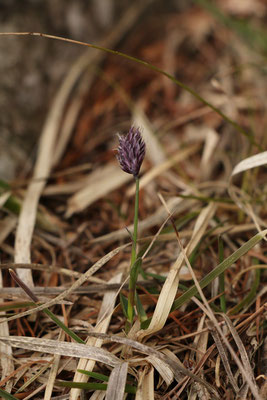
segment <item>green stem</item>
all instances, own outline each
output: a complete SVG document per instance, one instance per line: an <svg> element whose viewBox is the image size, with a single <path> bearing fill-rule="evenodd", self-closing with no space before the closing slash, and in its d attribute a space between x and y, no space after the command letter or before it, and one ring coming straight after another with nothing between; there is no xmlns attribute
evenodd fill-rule
<svg viewBox="0 0 267 400"><path fill-rule="evenodd" d="M131 267L132 267L136 260L136 251L137 241L138 223L138 219L139 201L139 179L137 176L136 181L136 185L135 202L134 221L133 243L132 248L131 263Z"/></svg>
<svg viewBox="0 0 267 400"><path fill-rule="evenodd" d="M136 182L135 202L134 221L134 226L132 250L131 259L130 276L129 285L128 308L128 319L131 323L133 322L134 314L135 294L136 286L136 282L138 274L136 270L136 268L138 268L137 262L136 264L137 258L136 248L137 246L138 220L139 200L139 178L137 177L135 178Z"/></svg>

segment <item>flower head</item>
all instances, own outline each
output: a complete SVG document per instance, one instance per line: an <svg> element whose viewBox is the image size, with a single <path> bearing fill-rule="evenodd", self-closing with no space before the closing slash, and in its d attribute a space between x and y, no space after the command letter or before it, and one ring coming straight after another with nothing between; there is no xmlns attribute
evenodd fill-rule
<svg viewBox="0 0 267 400"><path fill-rule="evenodd" d="M136 179L138 177L140 168L144 158L145 154L145 143L141 136L140 129L132 126L129 131L125 136L119 136L119 146L117 150L117 158L123 171L133 175Z"/></svg>

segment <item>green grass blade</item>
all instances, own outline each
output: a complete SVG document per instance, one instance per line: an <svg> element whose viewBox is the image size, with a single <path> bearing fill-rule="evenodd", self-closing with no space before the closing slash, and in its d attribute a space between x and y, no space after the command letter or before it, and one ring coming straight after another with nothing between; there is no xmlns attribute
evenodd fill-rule
<svg viewBox="0 0 267 400"><path fill-rule="evenodd" d="M27 301L29 302L24 301L26 302L19 302L14 304L8 304L1 306L0 307L0 312L5 312L14 310L24 308L32 307L36 306L36 303Z"/></svg>
<svg viewBox="0 0 267 400"><path fill-rule="evenodd" d="M78 343L85 344L85 341L84 341L72 331L62 322L48 309L47 308L42 311L47 314L61 329L71 337Z"/></svg>
<svg viewBox="0 0 267 400"><path fill-rule="evenodd" d="M199 211L193 211L195 212L190 212L180 218L175 220L175 225L178 231L182 229L186 224L199 215ZM164 227L160 233L160 235L168 233L174 232L174 229L172 225ZM181 196L178 193L177 197Z"/></svg>
<svg viewBox="0 0 267 400"><path fill-rule="evenodd" d="M128 300L121 292L120 295L120 302L124 316L127 318L128 316L127 312L128 306Z"/></svg>
<svg viewBox="0 0 267 400"><path fill-rule="evenodd" d="M141 323L147 320L147 315L144 309L139 296L137 292L135 298L136 298L135 303L136 301L136 307L138 316Z"/></svg>
<svg viewBox="0 0 267 400"><path fill-rule="evenodd" d="M107 389L107 384L99 383L91 383L66 381L56 381L56 383L58 386L70 388L76 388L84 390L102 390L106 391Z"/></svg>
<svg viewBox="0 0 267 400"><path fill-rule="evenodd" d="M223 293L220 297L220 303L221 309L223 313L226 313L226 302L225 295L223 292L225 291L225 276L223 271L219 276L219 289L220 293ZM219 262L222 263L223 261L224 255L224 251L223 242L221 237L219 237L218 240L219 258Z"/></svg>
<svg viewBox="0 0 267 400"><path fill-rule="evenodd" d="M10 400L19 400L17 399L19 398L15 397L2 389L0 389L0 394L3 399Z"/></svg>
<svg viewBox="0 0 267 400"><path fill-rule="evenodd" d="M107 384L99 383L88 383L78 382L60 381L56 381L56 383L58 386L71 388L76 388L86 390L107 390ZM136 392L136 387L126 384L125 387L125 391L126 393L135 394Z"/></svg>
<svg viewBox="0 0 267 400"><path fill-rule="evenodd" d="M201 280L199 283L201 288L204 288L220 275L235 262L245 254L264 238L267 234L267 229L252 237L250 240L243 245L236 251L230 256L221 263ZM173 303L172 311L177 309L181 307L184 303L188 301L194 296L198 293L196 286L194 285L189 289Z"/></svg>
<svg viewBox="0 0 267 400"><path fill-rule="evenodd" d="M105 382L108 382L109 378L109 376L102 374L91 371L80 369L76 370L81 373L89 376L95 379L101 380Z"/></svg>
<svg viewBox="0 0 267 400"><path fill-rule="evenodd" d="M245 307L249 305L252 300L255 299L255 298L260 281L261 271L260 269L256 269L255 272L255 278L251 287L251 289L245 298L228 312L230 313L228 314L233 315L237 313Z"/></svg>

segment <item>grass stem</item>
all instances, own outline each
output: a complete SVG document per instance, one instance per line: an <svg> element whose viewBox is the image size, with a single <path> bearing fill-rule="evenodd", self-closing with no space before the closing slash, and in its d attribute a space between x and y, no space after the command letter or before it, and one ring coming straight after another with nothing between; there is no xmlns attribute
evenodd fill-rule
<svg viewBox="0 0 267 400"><path fill-rule="evenodd" d="M137 254L136 250L137 246L138 224L139 197L139 178L137 177L135 178L136 182L135 202L134 217L134 226L132 250L131 257L130 276L129 285L128 308L128 321L132 324L134 316L135 295L136 287L136 283L138 274L139 264L137 261Z"/></svg>

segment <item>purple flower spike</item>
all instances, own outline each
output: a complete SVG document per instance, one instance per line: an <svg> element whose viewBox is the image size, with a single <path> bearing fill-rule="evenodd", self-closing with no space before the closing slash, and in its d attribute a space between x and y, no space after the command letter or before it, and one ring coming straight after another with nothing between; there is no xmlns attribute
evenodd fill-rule
<svg viewBox="0 0 267 400"><path fill-rule="evenodd" d="M132 126L126 136L119 136L119 145L118 149L117 158L123 171L133 175L136 179L138 177L140 168L142 164L145 154L145 143L142 138L139 128Z"/></svg>

